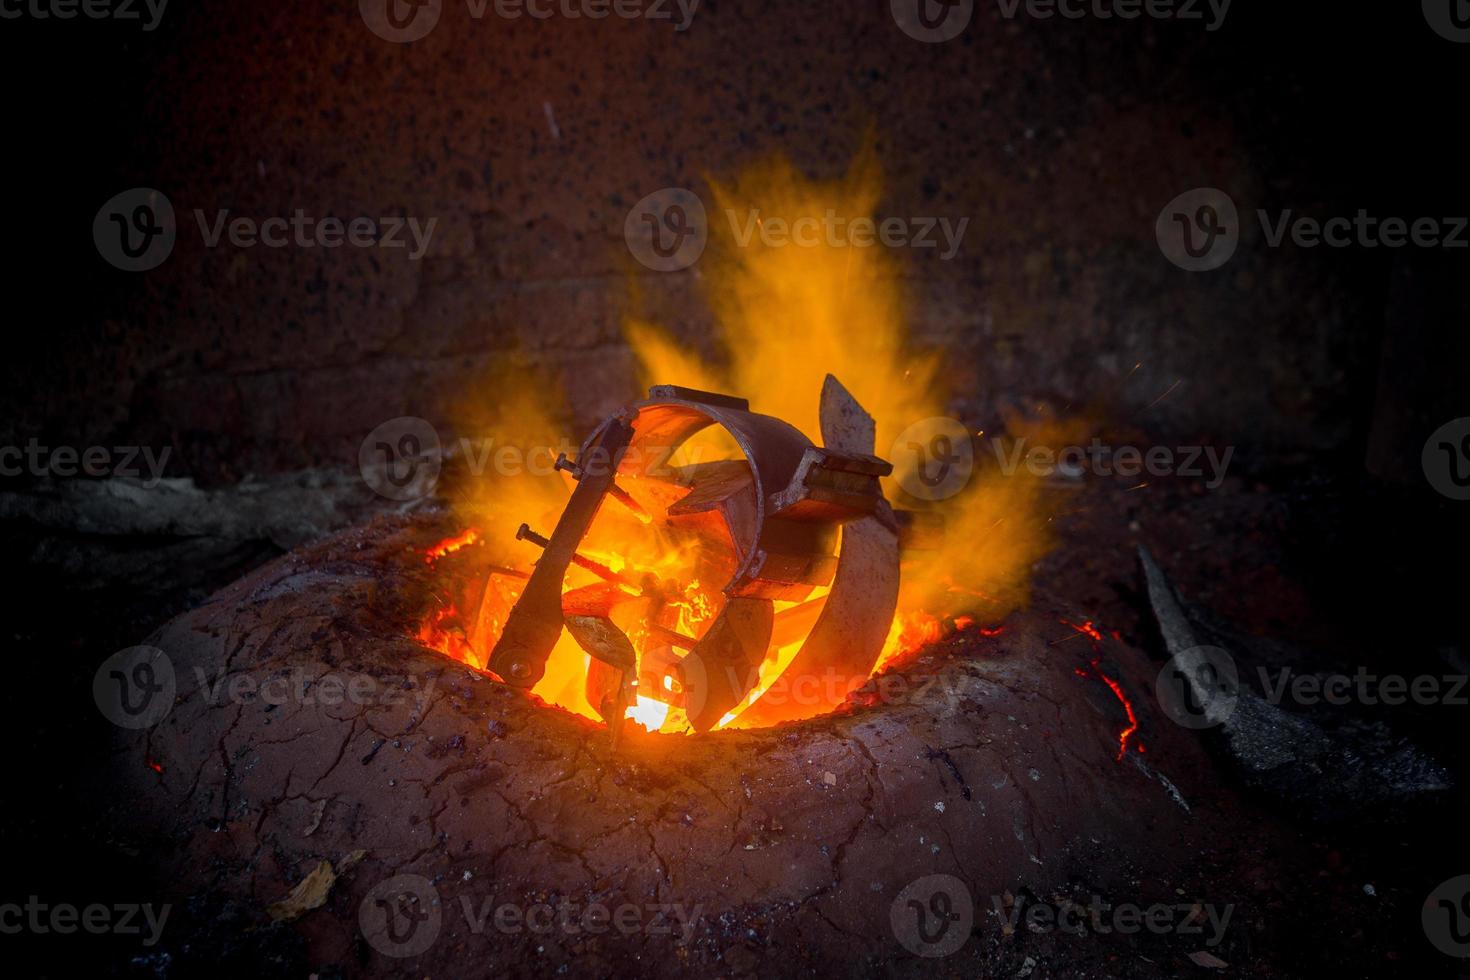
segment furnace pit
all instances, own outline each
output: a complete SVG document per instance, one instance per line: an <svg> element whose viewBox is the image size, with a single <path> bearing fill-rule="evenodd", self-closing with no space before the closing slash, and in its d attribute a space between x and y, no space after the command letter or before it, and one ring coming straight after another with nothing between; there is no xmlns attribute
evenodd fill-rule
<svg viewBox="0 0 1470 980"><path fill-rule="evenodd" d="M467 596L455 631L443 629L442 614L420 630L420 639L515 686L607 722L615 740L627 718L652 731L701 732L738 723L748 728L830 712L871 677L886 649L894 647L901 545L913 546L921 517L892 508L880 483L893 466L874 455L875 423L837 379L829 376L821 392L821 447L786 421L751 411L745 399L673 386L655 386L647 398L612 415L587 438L573 460L563 454L556 462L572 491L549 535L523 523L515 536L541 550L521 567L491 566L479 596ZM431 560L479 539L473 529L431 548Z"/></svg>

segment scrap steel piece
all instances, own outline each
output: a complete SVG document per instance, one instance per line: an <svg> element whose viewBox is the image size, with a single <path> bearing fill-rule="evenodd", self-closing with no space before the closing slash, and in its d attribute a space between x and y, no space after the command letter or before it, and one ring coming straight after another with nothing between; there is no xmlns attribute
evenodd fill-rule
<svg viewBox="0 0 1470 980"><path fill-rule="evenodd" d="M758 699L742 716L745 721L758 725L769 725L812 714L814 708L832 709L870 676L883 649L897 606L899 583L899 531L892 509L885 500L873 515L845 524L842 530L841 549L832 591L797 655L783 673L784 678L820 677L823 683L801 685L820 699L820 705L799 702L791 696ZM823 440L830 449L855 454L872 454L876 437L876 424L835 377L828 375L823 388L820 414Z"/></svg>
<svg viewBox="0 0 1470 980"><path fill-rule="evenodd" d="M816 618L812 658L843 667L875 662L892 616L897 577L896 524L877 480L893 468L873 453L872 422L833 378L824 389L824 449L782 420L751 412L745 400L670 386L653 387L647 400L633 404L604 422L581 447L575 464L562 465L579 483L551 538L543 539L546 549L489 657L489 668L516 686L531 687L544 675L546 662L565 625L594 662L588 676L588 699L616 728L627 705L639 694L683 708L694 730L712 728L754 688L778 623L773 601L801 601L838 576L832 599ZM620 475L632 486L682 486L661 519L665 529L726 542L724 605L699 639L682 637L649 617L648 634L655 644L640 664L628 662L632 645L608 615L616 590L579 589L563 595L565 576L605 497L616 493ZM720 426L735 442L744 458L672 468L668 461L692 436L712 426ZM848 437L838 415L866 420L867 434ZM833 554L842 525L863 527L845 538L842 559ZM783 635L799 617L785 616ZM657 589L641 594L659 605ZM886 615L881 632L871 621Z"/></svg>
<svg viewBox="0 0 1470 980"><path fill-rule="evenodd" d="M1415 800L1434 801L1455 786L1454 776L1444 765L1406 738L1400 737L1376 720L1354 718L1331 727L1305 715L1290 712L1269 701L1237 676L1234 656L1222 647L1203 643L1226 641L1187 610L1175 587L1149 550L1140 544L1138 551L1147 595L1170 659L1157 684L1161 704L1173 703L1194 730L1227 759L1248 785L1317 819L1330 822L1347 813L1362 815L1375 805L1389 814Z"/></svg>
<svg viewBox="0 0 1470 980"><path fill-rule="evenodd" d="M637 655L628 637L606 616L570 614L565 617L566 626L581 648L592 656L596 662L607 665L607 670L589 673L589 700L609 723L616 738L627 708L635 702Z"/></svg>
<svg viewBox="0 0 1470 980"><path fill-rule="evenodd" d="M675 665L676 677L684 692L684 705L692 728L698 732L710 729L741 702L757 681L759 666L769 646L774 620L774 608L769 600L732 596L721 614L689 654Z"/></svg>
<svg viewBox="0 0 1470 980"><path fill-rule="evenodd" d="M544 676L546 663L563 629L562 599L563 581L580 542L587 532L616 473L609 467L582 476L522 593L511 610L486 666L512 685L531 688ZM623 416L616 416L603 425L584 447L584 451L597 450L609 458L625 449L633 436L633 428Z"/></svg>

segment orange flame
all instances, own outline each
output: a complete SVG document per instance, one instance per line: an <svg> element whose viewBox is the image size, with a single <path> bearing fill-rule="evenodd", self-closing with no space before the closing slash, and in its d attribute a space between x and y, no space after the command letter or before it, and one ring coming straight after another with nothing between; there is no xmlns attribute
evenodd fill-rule
<svg viewBox="0 0 1470 980"><path fill-rule="evenodd" d="M426 563L432 565L436 560L470 545L474 544L480 539L478 530L471 528L458 535L453 536L438 543L425 551Z"/></svg>
<svg viewBox="0 0 1470 980"><path fill-rule="evenodd" d="M648 319L630 315L623 328L647 381L737 394L749 398L752 410L786 419L820 445L819 400L825 375L834 374L877 421L877 455L893 458L897 471L884 490L896 506L936 509L945 519L945 534L903 566L899 608L877 667L893 665L956 628L997 622L1026 598L1030 568L1049 548L1040 480L1026 470L1007 476L980 460L967 491L938 505L908 499L900 492L904 471L917 463L893 442L911 424L948 414L949 394L938 356L910 344L906 323L901 257L875 243L766 244L758 234L743 242L737 230L768 219L871 219L883 194L880 170L871 140L844 176L831 182L809 179L782 158L754 167L729 184L712 184L711 240L699 270L717 326L713 359L695 355L690 344ZM637 583L647 578L666 585L657 631L645 624L648 601L622 602L613 618L641 656L665 646L668 630L697 640L723 607L723 595L701 588L689 569L720 550L711 543L672 538L647 520L659 508L643 487L626 485L631 502L608 499L581 545L582 554ZM508 473L493 465L459 503L461 512L475 526L492 561L512 569L529 569L537 556L533 546L513 539L521 521L548 532L568 499L569 476L548 472ZM558 446L557 407L547 398L548 380L518 365L495 381L493 404L470 419L479 431L493 431L499 446ZM581 715L598 718L584 691L591 660L564 631L533 694ZM737 726L740 713L771 687L801 647L799 638L769 650L754 690L717 727ZM473 665L475 654L460 648L459 617L451 609L437 612L421 629L421 640ZM488 651L515 597L514 585L493 578L475 642ZM642 695L628 716L652 730L682 731L681 712ZM602 581L584 568L573 567L565 580L568 592ZM734 449L707 441L691 448L704 458ZM793 603L776 603L777 615L800 615Z"/></svg>

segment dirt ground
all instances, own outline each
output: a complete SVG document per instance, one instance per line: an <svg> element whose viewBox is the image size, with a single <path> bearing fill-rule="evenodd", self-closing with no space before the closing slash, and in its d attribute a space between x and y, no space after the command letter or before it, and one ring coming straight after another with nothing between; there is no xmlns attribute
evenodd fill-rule
<svg viewBox="0 0 1470 980"><path fill-rule="evenodd" d="M149 638L175 659L181 700L165 722L145 736L116 738L105 722L39 715L22 762L44 794L4 831L30 891L173 903L173 920L157 948L116 936L85 949L106 973L188 976L213 968L336 975L456 974L471 964L514 975L828 975L836 962L856 975L1135 976L1456 976L1454 963L1428 946L1417 918L1424 896L1466 860L1456 829L1461 795L1434 807L1309 820L1243 787L1198 738L1162 716L1151 689L1165 655L1141 591L1135 546L1150 546L1185 598L1320 669L1355 663L1405 663L1412 652L1378 645L1393 623L1360 614L1365 590L1386 606L1433 578L1380 545L1420 534L1436 515L1363 499L1364 490L1298 474L1231 479L1218 489L1171 480L1137 491L1098 480L1058 487L1057 549L1037 567L1033 601L995 637L961 631L897 670L906 697L870 698L841 715L762 732L635 738L611 756L595 727L488 682L416 644L410 635L437 582L417 552L451 526L446 516L379 520L284 555L220 591ZM933 873L958 878L974 902L973 934L945 959L921 959L906 950L891 912L904 888ZM1220 943L1194 932L1070 934L1009 916L1097 902L1232 910ZM421 960L383 956L358 916L376 886L404 872L430 880L441 904L439 936ZM393 704L335 708L236 704L220 680L272 677L291 670L358 672L404 694ZM139 641L157 595L133 596L134 605L86 617L39 617L73 652L78 703L85 704L99 636L119 648ZM633 936L502 930L493 912L569 903L643 909ZM1441 709L1392 719L1450 766L1464 771L1454 736L1460 716ZM1076 672L1096 656L1135 706L1144 752L1116 760L1122 705L1104 684ZM274 923L269 912L326 861L334 878L320 906ZM1402 522L1335 546L1320 531L1369 506ZM76 747L77 772L36 765L66 744ZM1097 646L1062 622L1095 621L1105 637ZM1376 581L1343 590L1365 566L1379 569ZM1215 956L1228 967L1199 966L1191 954ZM686 934L672 906L696 920ZM1422 620L1404 638L1433 635ZM100 767L95 746L116 743Z"/></svg>

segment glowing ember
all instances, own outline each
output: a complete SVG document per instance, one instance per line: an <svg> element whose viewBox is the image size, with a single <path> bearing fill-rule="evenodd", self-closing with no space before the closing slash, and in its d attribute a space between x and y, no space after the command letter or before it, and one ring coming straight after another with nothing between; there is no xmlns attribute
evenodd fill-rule
<svg viewBox="0 0 1470 980"><path fill-rule="evenodd" d="M1119 732L1119 748L1117 760L1121 761L1127 753L1129 740L1137 732L1139 725L1133 707L1120 684L1103 672L1099 665L1100 660L1093 660L1091 665L1097 674L1109 688L1124 708L1129 722L1128 726ZM1144 752L1141 742L1138 747L1139 751Z"/></svg>
<svg viewBox="0 0 1470 980"><path fill-rule="evenodd" d="M416 637L421 644L471 666L481 667L465 637L465 633L457 608L451 604L435 610L420 625Z"/></svg>
<svg viewBox="0 0 1470 980"><path fill-rule="evenodd" d="M1066 620L1061 620L1062 623L1070 627L1080 634L1089 637L1096 643L1101 643L1103 639L1103 635L1091 620L1081 624L1072 623Z"/></svg>
<svg viewBox="0 0 1470 980"><path fill-rule="evenodd" d="M1130 741L1138 730L1139 724L1134 708L1123 687L1119 682L1105 673L1101 666L1101 655L1089 659L1090 672L1078 668L1074 671L1077 675L1085 678L1094 676L1107 686L1122 706L1129 723L1118 735L1119 750L1116 758L1119 762L1126 756ZM1104 636L1091 620L1078 624L1065 620L1060 621L1073 629L1076 635L1088 637L1092 641L1093 652L1099 652ZM1138 742L1137 751L1144 753L1144 745Z"/></svg>
<svg viewBox="0 0 1470 980"><path fill-rule="evenodd" d="M436 560L470 545L475 544L479 539L479 533L477 529L471 528L460 534L444 540L433 546L425 551L426 563L432 565Z"/></svg>

